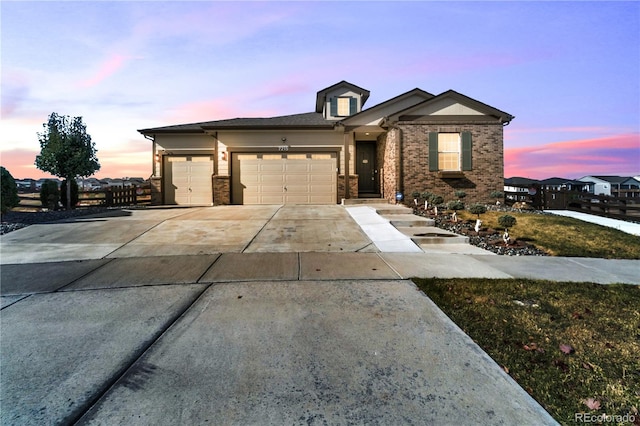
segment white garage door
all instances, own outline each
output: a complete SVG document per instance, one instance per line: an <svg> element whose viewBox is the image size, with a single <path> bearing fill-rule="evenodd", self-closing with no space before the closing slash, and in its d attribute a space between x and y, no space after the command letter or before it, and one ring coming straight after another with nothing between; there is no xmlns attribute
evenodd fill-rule
<svg viewBox="0 0 640 426"><path fill-rule="evenodd" d="M212 205L212 185L213 163L212 156L167 156L165 159L165 165L164 169L165 177L164 182L165 204L192 205Z"/></svg>
<svg viewBox="0 0 640 426"><path fill-rule="evenodd" d="M337 199L336 153L233 153L232 158L232 204L335 204Z"/></svg>

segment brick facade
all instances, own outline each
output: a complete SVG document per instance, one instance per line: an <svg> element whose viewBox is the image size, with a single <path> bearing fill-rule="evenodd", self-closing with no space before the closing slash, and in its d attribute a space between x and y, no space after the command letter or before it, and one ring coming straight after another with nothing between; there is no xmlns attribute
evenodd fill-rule
<svg viewBox="0 0 640 426"><path fill-rule="evenodd" d="M380 192L382 197L392 202L395 202L395 195L399 188L400 157L399 146L400 129L390 129L387 133L378 137L377 144L377 161L380 178L379 176Z"/></svg>
<svg viewBox="0 0 640 426"><path fill-rule="evenodd" d="M213 196L213 201L214 205L227 205L231 203L230 196L230 176L212 176Z"/></svg>
<svg viewBox="0 0 640 426"><path fill-rule="evenodd" d="M163 204L162 183L162 177L152 177L148 180L150 181L151 199L151 205L159 205Z"/></svg>
<svg viewBox="0 0 640 426"><path fill-rule="evenodd" d="M358 175L349 175L349 198L358 198ZM345 191L345 175L339 174L337 182L337 192L338 190L337 198L337 202L340 203L343 198L347 198Z"/></svg>
<svg viewBox="0 0 640 426"><path fill-rule="evenodd" d="M381 163L383 197L389 200L394 200L396 191L402 192L406 199L410 199L412 192L430 192L444 197L445 202L455 199L455 191L462 190L468 194L464 202L491 202L490 192L503 190L504 181L503 172L503 124L493 122L466 124L438 123L422 123L421 122L399 122L387 134L380 137L378 143L378 159ZM450 178L439 177L437 172L429 172L428 136L430 132L464 132L469 131L472 136L472 170L464 172L464 177Z"/></svg>

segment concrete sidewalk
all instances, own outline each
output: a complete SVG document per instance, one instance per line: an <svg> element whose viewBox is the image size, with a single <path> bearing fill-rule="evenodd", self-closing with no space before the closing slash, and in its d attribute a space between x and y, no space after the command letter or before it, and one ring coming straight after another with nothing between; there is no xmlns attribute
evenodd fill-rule
<svg viewBox="0 0 640 426"><path fill-rule="evenodd" d="M107 259L3 265L0 270L2 281L2 375L0 379L0 423L41 423L120 424L200 424L208 421L224 424L302 424L321 421L333 424L361 423L474 424L556 424L544 410L405 277L418 276L506 278L513 277L640 283L638 261L488 256L415 253L235 253Z"/></svg>
<svg viewBox="0 0 640 426"><path fill-rule="evenodd" d="M640 223L636 223L620 220L608 218L605 217L567 210L545 210L545 212L557 215L570 217L584 221L616 229L633 235L640 236Z"/></svg>
<svg viewBox="0 0 640 426"><path fill-rule="evenodd" d="M354 273L377 279L344 280L328 279L305 279L343 255L325 253L322 259L311 254L251 254L224 254L217 257L177 256L170 265L128 277L120 272L131 268L133 259L33 264L29 266L43 274L64 270L67 276L48 286L44 277L26 293L19 288L9 289L2 312L2 367L0 398L2 424L134 424L157 425L194 424L354 424L556 424L543 409L409 281L384 277L396 276L392 269L365 268ZM23 265L3 269L3 283L10 281L18 288ZM251 281L224 281L248 278L237 275L238 263L256 272ZM175 269L174 279L182 284L165 283L165 271ZM297 264L298 278L294 281L282 280ZM374 253L351 253L365 258L363 265L378 256ZM270 273L257 267L262 264L274 265ZM150 258L141 258L139 267L149 266Z"/></svg>

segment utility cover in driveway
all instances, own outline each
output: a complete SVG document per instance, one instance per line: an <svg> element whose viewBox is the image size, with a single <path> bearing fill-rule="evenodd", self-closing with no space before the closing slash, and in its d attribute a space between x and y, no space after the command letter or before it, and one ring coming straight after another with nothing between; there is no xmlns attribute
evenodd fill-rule
<svg viewBox="0 0 640 426"><path fill-rule="evenodd" d="M336 153L233 153L232 158L232 204L337 204L337 190Z"/></svg>

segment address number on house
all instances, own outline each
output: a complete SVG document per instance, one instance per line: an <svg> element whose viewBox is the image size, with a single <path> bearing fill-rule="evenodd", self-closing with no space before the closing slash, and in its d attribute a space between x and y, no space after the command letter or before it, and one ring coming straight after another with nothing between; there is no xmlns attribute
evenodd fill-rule
<svg viewBox="0 0 640 426"><path fill-rule="evenodd" d="M279 146L278 148L278 151L287 151L289 150L289 146L285 146L287 145L283 146Z"/></svg>

